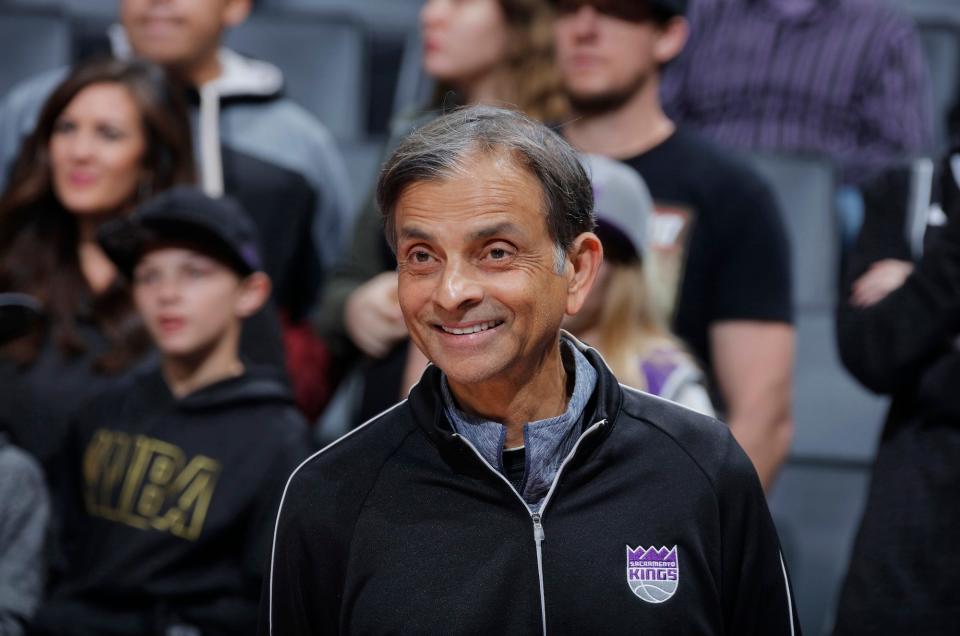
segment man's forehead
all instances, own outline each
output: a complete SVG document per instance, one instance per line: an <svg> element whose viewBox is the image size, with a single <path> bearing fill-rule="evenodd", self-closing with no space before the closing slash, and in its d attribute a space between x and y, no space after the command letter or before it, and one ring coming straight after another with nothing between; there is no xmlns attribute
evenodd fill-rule
<svg viewBox="0 0 960 636"><path fill-rule="evenodd" d="M544 198L543 187L535 175L525 166L505 153L468 156L449 172L434 178L414 181L404 187L398 198L398 209L416 210L420 208L436 206L464 206L488 209L504 208L508 209L520 204L529 204L541 209Z"/></svg>

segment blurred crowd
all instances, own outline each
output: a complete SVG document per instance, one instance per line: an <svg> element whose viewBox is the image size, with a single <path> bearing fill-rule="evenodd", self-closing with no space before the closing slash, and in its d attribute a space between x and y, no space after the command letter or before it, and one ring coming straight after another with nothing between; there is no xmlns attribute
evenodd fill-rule
<svg viewBox="0 0 960 636"><path fill-rule="evenodd" d="M254 10L254 0L118 0L117 22L102 37L101 53L28 79L0 99L0 634L253 634L276 509L288 474L309 454L405 397L429 361L410 341L397 298L396 260L372 195L362 202L330 128L287 95L279 68L225 47L226 35ZM518 109L555 129L579 152L592 184L605 264L586 304L563 328L600 351L621 382L725 421L771 491L794 437L792 383L795 358L795 272L782 201L744 155L758 151L821 157L836 166L835 212L844 247L842 280L837 280L837 351L851 374L869 389L893 398L873 471L869 497L832 629L837 634L950 634L960 625L960 587L946 574L960 568L952 531L960 522L960 405L955 388L960 380L960 219L960 153L918 162L953 142L935 137L932 81L914 22L899 9L880 0L425 0L418 16L422 70L433 89L425 102L408 104L391 122L382 157L437 114L464 105L489 104Z"/></svg>

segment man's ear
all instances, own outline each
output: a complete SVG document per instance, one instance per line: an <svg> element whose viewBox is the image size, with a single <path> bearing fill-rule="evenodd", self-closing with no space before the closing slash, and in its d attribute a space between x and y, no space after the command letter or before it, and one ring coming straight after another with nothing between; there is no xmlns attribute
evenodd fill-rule
<svg viewBox="0 0 960 636"><path fill-rule="evenodd" d="M586 232L581 234L576 238L568 251L568 287L566 309L566 315L574 315L581 309L595 281L603 259L603 248L600 240L593 232Z"/></svg>
<svg viewBox="0 0 960 636"><path fill-rule="evenodd" d="M654 58L660 66L668 63L680 55L687 41L689 34L689 24L685 18L677 16L671 19L660 28L658 37L654 45Z"/></svg>
<svg viewBox="0 0 960 636"><path fill-rule="evenodd" d="M270 279L264 272L256 272L249 275L241 281L240 295L236 305L236 312L239 318L246 318L257 312L268 300L272 291L272 284Z"/></svg>
<svg viewBox="0 0 960 636"><path fill-rule="evenodd" d="M228 0L223 10L222 19L224 27L229 28L235 27L245 21L251 12L253 3L252 0ZM207 0L197 0L200 1L209 1Z"/></svg>

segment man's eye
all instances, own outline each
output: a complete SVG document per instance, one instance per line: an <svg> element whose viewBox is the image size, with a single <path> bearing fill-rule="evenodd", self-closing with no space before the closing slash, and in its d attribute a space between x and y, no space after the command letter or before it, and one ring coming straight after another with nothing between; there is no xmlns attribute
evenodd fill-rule
<svg viewBox="0 0 960 636"><path fill-rule="evenodd" d="M414 251L411 255L412 260L417 263L426 263L430 261L430 256L427 252L423 251Z"/></svg>
<svg viewBox="0 0 960 636"><path fill-rule="evenodd" d="M502 248L495 248L490 250L489 255L491 259L496 260L501 260L507 257L507 252Z"/></svg>

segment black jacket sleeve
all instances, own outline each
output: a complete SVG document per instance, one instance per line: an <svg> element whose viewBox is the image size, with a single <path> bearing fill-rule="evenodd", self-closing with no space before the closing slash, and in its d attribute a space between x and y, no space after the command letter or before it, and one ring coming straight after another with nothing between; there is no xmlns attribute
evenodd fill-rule
<svg viewBox="0 0 960 636"><path fill-rule="evenodd" d="M727 439L726 458L717 479L721 524L723 534L721 583L725 628L725 633L741 636L793 636L801 633L792 591L776 531L758 478L750 461L730 434Z"/></svg>
<svg viewBox="0 0 960 636"><path fill-rule="evenodd" d="M861 253L854 256L838 311L837 332L840 355L845 367L864 385L877 393L896 393L914 385L925 368L951 348L951 342L960 330L960 221L954 213L903 285L877 304L867 308L853 307L849 301L850 284L874 262L883 258L904 258L902 251L892 247L886 252L863 245ZM887 234L899 231L897 226L884 228ZM869 234L869 228L865 225L863 234Z"/></svg>
<svg viewBox="0 0 960 636"><path fill-rule="evenodd" d="M342 518L328 500L320 498L307 484L301 473L296 473L291 478L282 497L274 535L269 571L265 577L261 598L258 634L262 636L309 636L340 633L339 618L344 567L340 555L347 555L348 543L336 529L338 519Z"/></svg>

